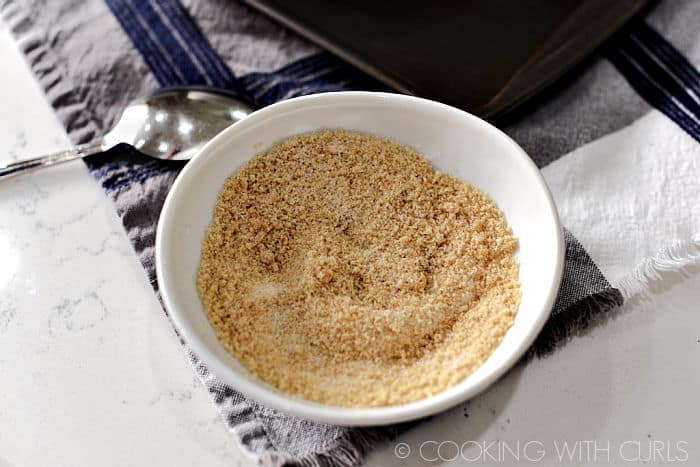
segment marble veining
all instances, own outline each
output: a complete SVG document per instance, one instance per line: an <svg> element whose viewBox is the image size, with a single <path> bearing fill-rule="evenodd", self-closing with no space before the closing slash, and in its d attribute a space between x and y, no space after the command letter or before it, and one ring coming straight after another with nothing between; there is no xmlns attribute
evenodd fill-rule
<svg viewBox="0 0 700 467"><path fill-rule="evenodd" d="M105 320L109 312L104 302L98 292L99 288L104 285L105 281L100 281L95 290L85 292L82 296L74 298L64 298L58 303L51 308L48 318L48 331L49 335L54 337L68 333L83 331L94 327Z"/></svg>
<svg viewBox="0 0 700 467"><path fill-rule="evenodd" d="M12 299L7 297L2 297L4 298L0 298L0 335L5 332L12 323L16 316L17 312L17 307L15 303Z"/></svg>

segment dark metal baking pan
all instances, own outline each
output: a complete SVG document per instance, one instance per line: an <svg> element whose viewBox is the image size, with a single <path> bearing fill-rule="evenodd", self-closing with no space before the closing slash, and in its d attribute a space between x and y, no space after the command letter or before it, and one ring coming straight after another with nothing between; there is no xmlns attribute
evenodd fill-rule
<svg viewBox="0 0 700 467"><path fill-rule="evenodd" d="M550 84L586 57L642 7L648 0L495 0L391 1L364 0L344 1L312 0L245 0L250 4L398 91L433 99L463 108L484 118L498 117Z"/></svg>

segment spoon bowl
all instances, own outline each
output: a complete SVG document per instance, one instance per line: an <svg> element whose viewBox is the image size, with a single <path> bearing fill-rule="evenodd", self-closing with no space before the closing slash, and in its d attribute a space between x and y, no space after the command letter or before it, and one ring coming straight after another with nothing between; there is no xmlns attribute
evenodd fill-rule
<svg viewBox="0 0 700 467"><path fill-rule="evenodd" d="M162 159L189 159L207 142L222 130L234 123L246 117L253 111L251 107L224 91L215 91L191 88L168 89L157 92L146 98L132 102L124 111L114 128L104 136L100 149L105 150L119 143L126 142L147 155Z"/></svg>

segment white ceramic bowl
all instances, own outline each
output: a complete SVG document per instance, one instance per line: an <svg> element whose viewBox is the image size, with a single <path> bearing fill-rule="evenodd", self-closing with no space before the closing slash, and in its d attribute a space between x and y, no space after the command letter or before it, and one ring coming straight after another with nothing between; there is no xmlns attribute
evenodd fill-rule
<svg viewBox="0 0 700 467"><path fill-rule="evenodd" d="M215 375L245 395L263 404L306 419L345 425L379 425L419 418L444 410L479 393L505 373L531 345L549 315L559 287L563 264L564 242L555 206L539 171L524 151L504 133L482 120L461 110L432 101L396 94L361 92L338 92L290 99L259 110L220 133L189 162L177 179L165 202L158 226L156 244L156 269L163 301L175 325L191 348ZM389 137L420 152L438 169L467 181L488 193L502 210L519 241L520 280L522 285L522 300L513 325L498 348L480 368L460 383L434 396L404 405L375 408L341 408L303 400L279 391L255 377L223 348L207 319L196 288L196 273L200 259L200 246L220 190L226 178L262 150L289 136L324 128L344 128Z"/></svg>

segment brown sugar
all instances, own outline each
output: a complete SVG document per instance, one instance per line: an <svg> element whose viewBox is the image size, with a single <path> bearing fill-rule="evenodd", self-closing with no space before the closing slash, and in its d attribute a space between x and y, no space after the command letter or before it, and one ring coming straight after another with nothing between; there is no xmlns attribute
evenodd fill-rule
<svg viewBox="0 0 700 467"><path fill-rule="evenodd" d="M521 297L516 257L517 242L499 209L486 194L466 183L434 170L418 153L391 140L350 131L326 130L288 138L250 161L224 183L202 246L202 257L198 273L198 289L210 321L224 347L262 379L279 389L306 399L339 406L366 407L407 403L438 393L469 376L494 351L513 322Z"/></svg>

